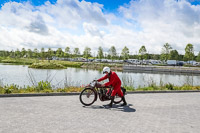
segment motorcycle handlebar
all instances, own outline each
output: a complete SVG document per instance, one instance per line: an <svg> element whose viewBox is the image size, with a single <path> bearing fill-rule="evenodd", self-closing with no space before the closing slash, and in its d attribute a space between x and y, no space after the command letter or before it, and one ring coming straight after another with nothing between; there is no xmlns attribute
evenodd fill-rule
<svg viewBox="0 0 200 133"><path fill-rule="evenodd" d="M100 85L103 85L99 83L98 80L93 80L93 82L100 84L96 86L101 87L103 87ZM109 86L105 86L102 88L112 88L112 86L110 85Z"/></svg>

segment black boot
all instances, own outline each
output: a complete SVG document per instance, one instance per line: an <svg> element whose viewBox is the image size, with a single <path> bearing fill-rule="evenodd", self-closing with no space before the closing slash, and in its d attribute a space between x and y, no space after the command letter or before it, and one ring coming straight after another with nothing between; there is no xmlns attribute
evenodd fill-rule
<svg viewBox="0 0 200 133"><path fill-rule="evenodd" d="M122 98L123 102L124 103L120 105L122 106L126 106L127 104L127 103L124 96Z"/></svg>
<svg viewBox="0 0 200 133"><path fill-rule="evenodd" d="M111 107L112 107L112 105L114 100L114 96L111 96L110 100L111 98L111 102L106 106Z"/></svg>

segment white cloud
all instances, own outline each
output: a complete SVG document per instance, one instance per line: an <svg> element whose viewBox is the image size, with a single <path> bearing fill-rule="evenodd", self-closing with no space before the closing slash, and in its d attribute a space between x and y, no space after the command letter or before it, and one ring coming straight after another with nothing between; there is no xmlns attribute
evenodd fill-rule
<svg viewBox="0 0 200 133"><path fill-rule="evenodd" d="M77 0L69 0L61 1L63 0L58 0L56 4L54 5L47 1L44 5L37 7L33 7L29 2L21 3L13 2L9 2L2 6L0 13L0 30L1 30L0 35L1 40L0 44L0 49L13 49L25 47L25 48L44 47L60 47L64 48L67 46L71 45L72 47L76 47L76 42L82 42L76 39L81 39L85 40L84 44L91 45L90 43L86 43L89 39L83 39L83 35L79 36L71 34L70 35L71 31L76 32L80 32L84 30L88 33L90 32L96 35L104 34L103 32L95 33L95 28L94 24L101 25L107 25L107 22L101 10L102 9L102 5L96 3L92 4L84 1L80 2ZM89 26L85 23L87 22L91 23ZM87 35L84 36L87 38ZM80 46L83 47L83 45Z"/></svg>
<svg viewBox="0 0 200 133"><path fill-rule="evenodd" d="M121 6L117 15L112 13L106 14L102 12L103 6L97 3L92 3L84 1L72 0L59 0L54 4L47 2L41 6L33 6L28 2L23 3L11 2L4 4L0 10L0 49L6 49L6 50L26 48L38 48L45 47L58 48L60 47L64 49L67 45L72 48L79 47L82 52L86 46L90 47L94 52L101 45L106 52L113 44L117 49L119 54L125 45L128 47L131 53L136 53L142 45L145 45L147 49L150 53L160 53L163 45L168 42L175 49L184 54L184 49L187 43L193 43L196 52L200 51L200 5L192 5L184 0L179 1L171 0L133 0L128 4Z"/></svg>
<svg viewBox="0 0 200 133"><path fill-rule="evenodd" d="M102 37L104 33L104 31L100 31L95 25L87 23L83 23L83 28L86 34L93 36L95 36Z"/></svg>
<svg viewBox="0 0 200 133"><path fill-rule="evenodd" d="M142 35L146 37L145 39L147 39L145 43L150 45L151 47L150 51L154 52L153 47L155 46L162 47L163 44L167 42L171 44L173 48L177 48L182 54L187 43L192 43L197 51L200 51L200 46L199 29L198 31L200 24L200 7L199 5L195 6L191 4L184 0L179 1L179 2L172 0L162 0L164 1L156 0L141 0L139 1L132 1L129 3L131 4L124 7L120 7L119 11L123 13L124 18L128 19L133 20L140 24L140 26L142 29Z"/></svg>
<svg viewBox="0 0 200 133"><path fill-rule="evenodd" d="M77 25L82 25L83 22L89 22L102 25L106 25L107 23L106 18L105 20L104 15L102 12L102 5L96 3L92 4L93 3L83 1L79 2L78 0L58 0L56 4L54 5L50 4L50 2L46 2L45 5L38 7L39 10L43 13L47 14L52 17L54 21L53 24L60 27L61 28L72 28L76 29L77 27Z"/></svg>

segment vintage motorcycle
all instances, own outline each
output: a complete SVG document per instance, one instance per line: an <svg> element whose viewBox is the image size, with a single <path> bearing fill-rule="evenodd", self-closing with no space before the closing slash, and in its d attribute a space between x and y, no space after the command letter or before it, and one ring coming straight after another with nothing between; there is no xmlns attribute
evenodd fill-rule
<svg viewBox="0 0 200 133"><path fill-rule="evenodd" d="M106 101L111 100L111 95L113 87L109 86L103 87L102 86L98 81L95 80L93 81L88 85L85 88L80 94L79 98L81 103L86 106L90 106L91 105L97 100L98 96L101 101ZM116 104L120 103L122 100L123 99L116 94L113 102ZM126 91L126 89L122 87L121 88L121 89L124 95L125 95Z"/></svg>

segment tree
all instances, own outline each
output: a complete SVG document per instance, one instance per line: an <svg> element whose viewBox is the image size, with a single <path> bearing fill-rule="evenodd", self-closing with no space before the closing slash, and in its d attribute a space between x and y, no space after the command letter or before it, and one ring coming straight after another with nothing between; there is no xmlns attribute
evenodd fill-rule
<svg viewBox="0 0 200 133"><path fill-rule="evenodd" d="M178 61L179 60L184 60L184 55L180 54L179 55Z"/></svg>
<svg viewBox="0 0 200 133"><path fill-rule="evenodd" d="M196 61L199 62L200 62L200 52L199 52L196 58Z"/></svg>
<svg viewBox="0 0 200 133"><path fill-rule="evenodd" d="M33 57L38 58L39 53L38 52L37 48L35 48L33 52Z"/></svg>
<svg viewBox="0 0 200 133"><path fill-rule="evenodd" d="M103 52L103 50L101 46L98 48L98 53L97 57L100 59L102 59L104 57Z"/></svg>
<svg viewBox="0 0 200 133"><path fill-rule="evenodd" d="M21 54L18 48L17 49L15 52L15 56L18 58L22 57L21 56Z"/></svg>
<svg viewBox="0 0 200 133"><path fill-rule="evenodd" d="M179 60L179 55L177 50L171 50L169 55L169 59L172 60Z"/></svg>
<svg viewBox="0 0 200 133"><path fill-rule="evenodd" d="M27 54L28 58L32 58L33 53L31 49L28 49Z"/></svg>
<svg viewBox="0 0 200 133"><path fill-rule="evenodd" d="M194 58L194 52L193 45L191 44L187 44L186 49L185 47L185 52L184 59L188 61L189 60L193 60Z"/></svg>
<svg viewBox="0 0 200 133"><path fill-rule="evenodd" d="M40 56L43 60L45 57L45 49L43 48L41 48Z"/></svg>
<svg viewBox="0 0 200 133"><path fill-rule="evenodd" d="M47 55L47 56L49 59L53 57L51 56L54 56L54 51L50 48L48 48Z"/></svg>
<svg viewBox="0 0 200 133"><path fill-rule="evenodd" d="M113 46L112 45L108 52L109 53L108 57L109 55L112 60L113 60L117 57L117 53L115 47Z"/></svg>
<svg viewBox="0 0 200 133"><path fill-rule="evenodd" d="M73 51L74 57L78 57L76 56L80 55L80 53L79 48L74 48L74 53Z"/></svg>
<svg viewBox="0 0 200 133"><path fill-rule="evenodd" d="M147 56L145 56L147 51L145 47L146 46L141 46L141 48L139 50L139 58L142 60L147 58Z"/></svg>
<svg viewBox="0 0 200 133"><path fill-rule="evenodd" d="M48 51L46 53L46 55L45 55L49 63L50 62L50 58L51 60L53 55L54 54L52 49L51 51L51 48L48 48Z"/></svg>
<svg viewBox="0 0 200 133"><path fill-rule="evenodd" d="M148 54L149 58L149 59L158 60L160 59L160 54Z"/></svg>
<svg viewBox="0 0 200 133"><path fill-rule="evenodd" d="M14 56L15 58L15 53L12 49L9 54L9 56L13 58Z"/></svg>
<svg viewBox="0 0 200 133"><path fill-rule="evenodd" d="M161 56L161 60L165 60L166 61L169 59L169 55L172 48L170 45L171 44L165 43L167 44L164 44L162 49Z"/></svg>
<svg viewBox="0 0 200 133"><path fill-rule="evenodd" d="M124 60L130 59L129 58L129 49L125 46L122 50L121 55Z"/></svg>
<svg viewBox="0 0 200 133"><path fill-rule="evenodd" d="M71 52L69 47L66 47L65 50L64 56L68 58L69 57L70 57Z"/></svg>
<svg viewBox="0 0 200 133"><path fill-rule="evenodd" d="M56 56L59 57L63 57L64 53L61 48L58 48L56 52Z"/></svg>
<svg viewBox="0 0 200 133"><path fill-rule="evenodd" d="M26 51L25 48L22 48L21 52L21 56L24 57L26 55Z"/></svg>
<svg viewBox="0 0 200 133"><path fill-rule="evenodd" d="M83 54L83 57L87 59L90 57L91 57L91 49L89 47L85 47Z"/></svg>

